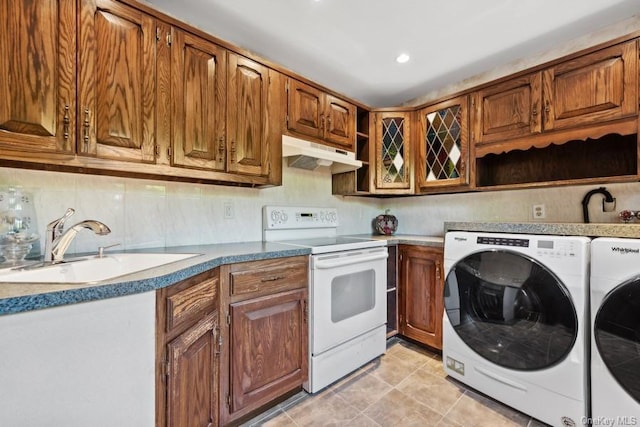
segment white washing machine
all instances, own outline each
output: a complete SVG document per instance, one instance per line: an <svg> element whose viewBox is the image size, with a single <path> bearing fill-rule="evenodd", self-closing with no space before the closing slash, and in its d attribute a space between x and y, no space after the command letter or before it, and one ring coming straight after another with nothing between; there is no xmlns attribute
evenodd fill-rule
<svg viewBox="0 0 640 427"><path fill-rule="evenodd" d="M445 275L443 333L443 361L447 374L467 385L499 401L553 426L582 426L588 415L588 347L589 343L588 286L590 238L575 237L471 232L448 232L445 237Z"/></svg>
<svg viewBox="0 0 640 427"><path fill-rule="evenodd" d="M592 416L594 425L621 426L640 425L640 239L604 238L597 238L592 243L591 288L591 309L592 331L591 356L591 384Z"/></svg>

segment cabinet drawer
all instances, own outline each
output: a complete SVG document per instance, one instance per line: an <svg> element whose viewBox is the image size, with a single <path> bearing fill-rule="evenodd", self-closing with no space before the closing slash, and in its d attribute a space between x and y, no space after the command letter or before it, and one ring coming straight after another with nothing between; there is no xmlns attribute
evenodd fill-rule
<svg viewBox="0 0 640 427"><path fill-rule="evenodd" d="M291 289L306 287L308 282L308 262L307 257L296 257L292 258L284 258L265 261L258 261L232 265L229 275L230 291L231 296L245 296L257 294L262 294L278 292Z"/></svg>
<svg viewBox="0 0 640 427"><path fill-rule="evenodd" d="M218 277L215 277L190 286L172 295L167 296L166 304L167 316L167 332L186 323L191 323L200 319L204 313L215 309L218 291Z"/></svg>

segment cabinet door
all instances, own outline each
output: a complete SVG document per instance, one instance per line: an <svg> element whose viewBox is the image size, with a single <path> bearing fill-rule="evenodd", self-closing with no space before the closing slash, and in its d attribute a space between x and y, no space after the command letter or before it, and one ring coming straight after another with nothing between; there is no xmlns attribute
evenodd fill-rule
<svg viewBox="0 0 640 427"><path fill-rule="evenodd" d="M477 144L482 143L487 143L526 136L541 132L542 128L540 105L542 97L541 88L541 73L537 73L521 77L472 93L473 118L472 129L473 142Z"/></svg>
<svg viewBox="0 0 640 427"><path fill-rule="evenodd" d="M79 98L78 124L80 140L78 146L79 154L111 159L142 162L153 162L155 158L155 56L156 30L154 18L112 0L82 0L81 4L78 46Z"/></svg>
<svg viewBox="0 0 640 427"><path fill-rule="evenodd" d="M410 133L410 113L400 113L376 113L374 117L376 153L375 157L376 169L376 179L375 183L376 189L411 189L411 152L409 139Z"/></svg>
<svg viewBox="0 0 640 427"><path fill-rule="evenodd" d="M287 123L288 129L297 133L321 139L324 135L325 118L323 99L325 93L311 86L290 78L288 81L288 100Z"/></svg>
<svg viewBox="0 0 640 427"><path fill-rule="evenodd" d="M75 152L75 56L76 48L75 1L45 0L39 2L27 1L3 1L0 6L0 24L4 30L0 43L0 148L36 152Z"/></svg>
<svg viewBox="0 0 640 427"><path fill-rule="evenodd" d="M299 289L235 303L230 305L231 325L230 379L231 385L230 413L249 407L256 408L281 395L300 386L307 376L308 354L307 336L308 332L306 308L307 289Z"/></svg>
<svg viewBox="0 0 640 427"><path fill-rule="evenodd" d="M172 47L172 70L173 136L172 145L173 149L172 164L182 166L204 169L225 171L226 156L225 133L226 79L226 50L210 42L185 32L174 29Z"/></svg>
<svg viewBox="0 0 640 427"><path fill-rule="evenodd" d="M167 388L167 427L195 426L212 426L219 425L218 418L218 366L219 362L218 351L218 313L214 312L195 325L181 334L167 345L168 357Z"/></svg>
<svg viewBox="0 0 640 427"><path fill-rule="evenodd" d="M326 128L325 138L328 142L332 143L348 151L353 152L355 143L356 107L349 103L331 95L326 95L325 100Z"/></svg>
<svg viewBox="0 0 640 427"><path fill-rule="evenodd" d="M469 180L468 163L469 159L468 134L468 99L466 95L425 108L419 112L419 145L417 165L418 177L417 175L418 185L421 191L444 186L458 186L468 184Z"/></svg>
<svg viewBox="0 0 640 427"><path fill-rule="evenodd" d="M227 103L227 124L228 142L227 171L252 175L266 175L268 171L268 141L266 136L268 87L269 83L268 68L248 59L229 52L228 92Z"/></svg>
<svg viewBox="0 0 640 427"><path fill-rule="evenodd" d="M443 258L442 249L416 246L410 246L400 245L400 334L437 349L442 349L443 284L442 270Z"/></svg>
<svg viewBox="0 0 640 427"><path fill-rule="evenodd" d="M638 110L638 59L637 40L611 47L558 65L545 70L543 74L544 94L544 130L565 128L598 123L637 114Z"/></svg>

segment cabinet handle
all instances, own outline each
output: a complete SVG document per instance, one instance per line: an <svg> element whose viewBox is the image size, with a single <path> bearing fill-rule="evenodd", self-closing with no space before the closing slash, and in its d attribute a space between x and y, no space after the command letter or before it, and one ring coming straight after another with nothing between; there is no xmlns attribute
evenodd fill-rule
<svg viewBox="0 0 640 427"><path fill-rule="evenodd" d="M236 154L236 145L235 141L231 141L231 148L230 150L231 154L230 158L230 162L233 163L235 162Z"/></svg>
<svg viewBox="0 0 640 427"><path fill-rule="evenodd" d="M435 276L436 274L436 279L439 280L441 279L441 274L440 272L441 266L440 262L436 262L436 269Z"/></svg>
<svg viewBox="0 0 640 427"><path fill-rule="evenodd" d="M269 276L271 277L267 277L261 278L261 282L270 282L280 280L285 278L287 276Z"/></svg>
<svg viewBox="0 0 640 427"><path fill-rule="evenodd" d="M465 173L466 163L464 159L461 159L460 162L460 170L461 174L463 174Z"/></svg>
<svg viewBox="0 0 640 427"><path fill-rule="evenodd" d="M537 111L537 106L534 106L532 110L532 116L536 116L538 114Z"/></svg>
<svg viewBox="0 0 640 427"><path fill-rule="evenodd" d="M325 126L325 119L324 115L320 115L320 129L324 130Z"/></svg>
<svg viewBox="0 0 640 427"><path fill-rule="evenodd" d="M331 126L332 120L330 116L327 120L327 133L331 128Z"/></svg>
<svg viewBox="0 0 640 427"><path fill-rule="evenodd" d="M83 131L84 137L83 135L84 147L85 151L88 151L89 141L89 136L90 116L90 112L89 108L85 108L84 110L85 118L84 116L83 127Z"/></svg>
<svg viewBox="0 0 640 427"><path fill-rule="evenodd" d="M63 122L63 138L65 142L68 141L69 137L69 127L70 121L69 110L69 106L65 104L64 108L65 112L64 111Z"/></svg>
<svg viewBox="0 0 640 427"><path fill-rule="evenodd" d="M548 113L550 110L549 101L547 101L549 100L545 101L545 110L544 108L545 113Z"/></svg>
<svg viewBox="0 0 640 427"><path fill-rule="evenodd" d="M225 150L224 143L224 137L220 137L219 140L218 153L219 151L219 160L217 161L222 162L223 160L223 155Z"/></svg>
<svg viewBox="0 0 640 427"><path fill-rule="evenodd" d="M306 299L304 300L303 301L303 321L305 324L308 323L308 304Z"/></svg>

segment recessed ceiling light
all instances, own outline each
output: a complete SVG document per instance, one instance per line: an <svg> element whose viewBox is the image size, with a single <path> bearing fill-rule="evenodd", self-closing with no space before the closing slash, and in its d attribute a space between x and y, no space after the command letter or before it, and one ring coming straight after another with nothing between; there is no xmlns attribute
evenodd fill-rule
<svg viewBox="0 0 640 427"><path fill-rule="evenodd" d="M396 59L397 62L400 63L405 63L409 61L410 57L408 54L404 53L401 53Z"/></svg>

